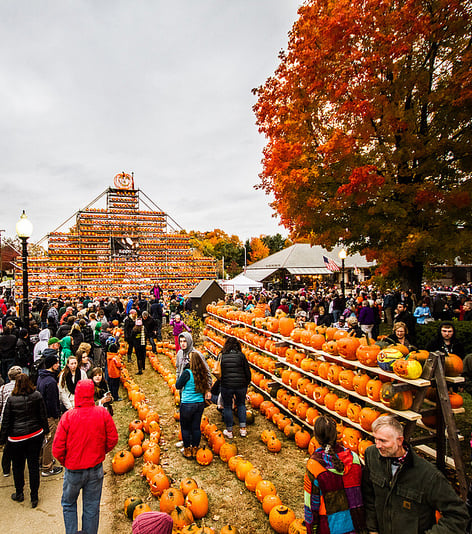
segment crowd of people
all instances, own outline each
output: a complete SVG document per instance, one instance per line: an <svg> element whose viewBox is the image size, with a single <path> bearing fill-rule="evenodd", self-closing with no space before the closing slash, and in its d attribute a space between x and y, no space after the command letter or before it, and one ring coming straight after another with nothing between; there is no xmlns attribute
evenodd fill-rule
<svg viewBox="0 0 472 534"><path fill-rule="evenodd" d="M173 294L165 301L162 290L157 283L149 294L123 299L112 297L93 299L85 295L66 299L34 299L27 322L23 325L13 301L7 303L0 299L0 372L4 385L0 387L0 444L4 445L2 464L3 476L14 475L15 491L10 498L19 502L24 500L24 465L28 464L31 505L37 507L40 477L59 475L66 468L62 504L67 534L77 531L77 497L83 488L83 523L91 534L98 530L98 513L103 477L102 463L106 453L114 447L117 438L113 418L113 402L119 402L119 380L122 363L118 348L121 335L128 344L128 362L135 353L139 375L145 368L146 344L156 350L156 341L162 340L162 327L166 322L171 326L176 348L176 388L181 391L180 418L182 442L178 443L185 458L195 458L201 439L200 423L206 403L214 402L222 414L226 439L233 439L233 412L237 413L240 437L246 437L246 392L251 379L249 365L236 338L229 337L220 353L214 382L205 358L194 346L191 330L180 314L192 308L191 300ZM440 523L449 532L466 532L454 529L467 523L467 511L450 486L429 463L419 459L403 439L402 428L393 418L380 418L373 431L376 444L366 457L366 469L362 470L355 454L336 443L332 419L322 416L315 425L315 435L320 445L308 463L305 479L305 520L309 532L331 532L331 521L345 522L347 528L338 532L389 532L391 514L400 514L407 534L411 509L416 510L416 520L423 530L431 528L435 509L446 510ZM300 290L293 292L266 291L228 296L227 302L244 310L261 307L267 317L281 312L295 318L298 327L308 321L343 329L357 336L379 337L381 322L388 324L390 341L414 348L418 331L429 318L442 320L437 337L431 340L427 348L465 356L465 350L455 337L455 321L472 321L470 288L461 288L459 299L437 298L426 289L418 302L410 292L379 292L366 288L355 288L343 296L334 287L314 291ZM384 485L407 490L403 504L392 502L382 489ZM102 426L101 440L93 433L81 433L80 428L90 424ZM417 503L418 481L434 485ZM342 489L344 497L337 493L335 508L328 506L332 492ZM80 450L91 451L85 459Z"/></svg>

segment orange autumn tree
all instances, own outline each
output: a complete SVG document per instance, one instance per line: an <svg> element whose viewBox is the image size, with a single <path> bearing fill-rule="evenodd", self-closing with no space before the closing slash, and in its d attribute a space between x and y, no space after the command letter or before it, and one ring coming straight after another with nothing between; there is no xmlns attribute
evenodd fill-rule
<svg viewBox="0 0 472 534"><path fill-rule="evenodd" d="M307 0L299 9L299 16L290 33L287 51L280 54L280 63L274 75L254 91L258 98L254 108L259 129L266 137L260 187L275 197L272 205L293 237L308 237L312 243L330 247L342 241L352 251L358 251L377 261L384 272L396 271L404 286L419 290L424 263L452 262L456 258L470 263L472 246L470 219L472 152L472 48L471 1L455 0Z"/></svg>
<svg viewBox="0 0 472 534"><path fill-rule="evenodd" d="M261 238L253 237L250 241L249 264L254 263L270 255L270 248L265 244Z"/></svg>

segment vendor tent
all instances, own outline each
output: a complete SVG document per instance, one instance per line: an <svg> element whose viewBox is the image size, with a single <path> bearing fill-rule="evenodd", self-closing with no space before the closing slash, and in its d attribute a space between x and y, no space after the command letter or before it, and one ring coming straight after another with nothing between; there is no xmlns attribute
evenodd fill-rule
<svg viewBox="0 0 472 534"><path fill-rule="evenodd" d="M262 288L263 284L248 277L241 273L234 278L230 280L218 280L219 284L222 286L226 293L230 293L239 292L246 293L253 289Z"/></svg>

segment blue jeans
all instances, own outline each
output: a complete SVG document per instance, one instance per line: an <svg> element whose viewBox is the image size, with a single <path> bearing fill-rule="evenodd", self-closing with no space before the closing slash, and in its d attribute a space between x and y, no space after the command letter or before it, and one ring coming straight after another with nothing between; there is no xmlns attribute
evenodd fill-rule
<svg viewBox="0 0 472 534"><path fill-rule="evenodd" d="M238 419L240 427L246 427L246 412L245 399L247 391L247 388L235 389L228 389L221 386L221 394L224 408L223 413L224 421L227 429L231 431L233 427L233 413L232 409L233 395L235 398Z"/></svg>
<svg viewBox="0 0 472 534"><path fill-rule="evenodd" d="M79 470L73 470L65 469L63 488L63 492L61 502L63 509L63 514L66 534L75 534L78 530L77 501L80 491L82 490L83 511L82 512L82 530L90 534L97 534L99 523L100 502L101 496L104 473L102 463L92 468Z"/></svg>
<svg viewBox="0 0 472 534"><path fill-rule="evenodd" d="M180 406L180 423L183 443L186 448L193 446L198 447L200 442L201 436L200 426L205 404L204 402L198 402L196 403L182 403Z"/></svg>

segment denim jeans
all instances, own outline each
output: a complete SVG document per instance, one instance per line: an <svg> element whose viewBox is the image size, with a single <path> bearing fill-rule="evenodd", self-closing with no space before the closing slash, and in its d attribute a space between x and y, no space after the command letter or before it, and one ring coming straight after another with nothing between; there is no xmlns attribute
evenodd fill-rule
<svg viewBox="0 0 472 534"><path fill-rule="evenodd" d="M31 494L31 500L38 500L38 491L40 483L39 462L40 453L44 437L45 435L41 434L32 438L16 442L9 442L7 446L7 454L11 456L13 467L13 474L16 493L23 493L25 481L24 474L26 460L28 465L29 479Z"/></svg>
<svg viewBox="0 0 472 534"><path fill-rule="evenodd" d="M235 398L238 419L240 427L246 427L246 412L245 399L247 391L247 388L235 389L228 389L221 386L221 395L223 402L224 411L223 412L224 421L227 429L232 431L233 425L233 413L232 409L233 395Z"/></svg>
<svg viewBox="0 0 472 534"><path fill-rule="evenodd" d="M100 502L104 475L102 463L92 468L79 470L73 470L65 469L63 488L63 492L61 502L63 509L63 514L66 534L74 534L78 531L77 500L80 492L82 489L82 498L83 504L81 529L89 534L97 534L99 524Z"/></svg>
<svg viewBox="0 0 472 534"><path fill-rule="evenodd" d="M198 402L196 403L182 403L180 406L180 422L183 444L184 442L184 447L188 447L193 446L198 447L201 439L201 433L200 426L205 404L204 402Z"/></svg>

